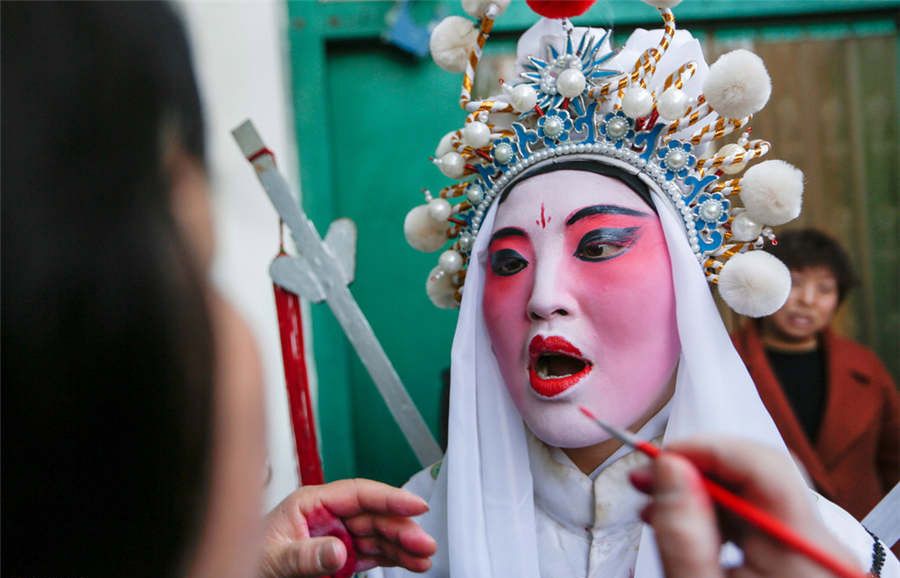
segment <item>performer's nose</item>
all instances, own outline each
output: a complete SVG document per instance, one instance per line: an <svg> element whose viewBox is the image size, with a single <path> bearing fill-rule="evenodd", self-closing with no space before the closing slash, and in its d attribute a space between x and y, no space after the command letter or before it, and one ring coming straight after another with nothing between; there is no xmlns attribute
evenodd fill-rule
<svg viewBox="0 0 900 578"><path fill-rule="evenodd" d="M527 305L529 318L533 320L547 320L554 316L569 316L574 309L571 303L558 271L556 264L547 264L538 268L535 274L535 281L531 296Z"/></svg>

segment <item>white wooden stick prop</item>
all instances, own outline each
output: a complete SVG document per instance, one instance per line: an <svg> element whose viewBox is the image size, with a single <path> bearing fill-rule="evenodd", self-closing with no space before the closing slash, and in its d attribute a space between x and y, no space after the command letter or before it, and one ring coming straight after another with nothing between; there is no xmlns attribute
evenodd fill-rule
<svg viewBox="0 0 900 578"><path fill-rule="evenodd" d="M245 157L251 162L264 189L282 219L288 226L301 256L277 258L270 266L270 275L277 284L315 303L326 301L373 380L390 411L422 465L426 466L440 460L442 452L409 395L348 287L352 280L355 263L355 225L347 219L340 219L332 223L324 242L291 193L289 185L277 169L272 154L265 146L252 123L249 119L231 132Z"/></svg>

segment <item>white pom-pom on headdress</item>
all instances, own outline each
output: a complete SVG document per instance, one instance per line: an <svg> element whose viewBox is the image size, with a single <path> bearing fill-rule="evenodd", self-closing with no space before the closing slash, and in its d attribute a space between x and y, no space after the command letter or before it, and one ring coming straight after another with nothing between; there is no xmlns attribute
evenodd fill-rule
<svg viewBox="0 0 900 578"><path fill-rule="evenodd" d="M437 65L448 72L463 73L466 69L470 52L478 37L478 29L472 22L461 16L449 16L440 22L432 31L429 44L432 57Z"/></svg>
<svg viewBox="0 0 900 578"><path fill-rule="evenodd" d="M647 4L658 9L673 8L679 4L680 4L682 0L642 0Z"/></svg>
<svg viewBox="0 0 900 578"><path fill-rule="evenodd" d="M719 293L726 303L737 313L751 317L762 317L774 313L786 302L791 289L791 278L789 269L777 258L763 250L754 250L744 253L738 254L729 259L719 272L718 281Z"/></svg>
<svg viewBox="0 0 900 578"><path fill-rule="evenodd" d="M757 222L774 226L781 225L797 217L801 211L803 187L803 172L783 160L770 160L758 164L747 170L740 182L740 197L749 215Z"/></svg>
<svg viewBox="0 0 900 578"><path fill-rule="evenodd" d="M423 252L433 252L442 248L447 242L446 230L449 225L448 221L439 221L434 219L429 212L429 204L414 207L407 215L404 222L404 232L407 242L414 248Z"/></svg>
<svg viewBox="0 0 900 578"><path fill-rule="evenodd" d="M434 305L443 309L455 309L459 307L458 303L455 296L457 288L452 281L452 275L445 272L438 266L432 269L426 282L426 293Z"/></svg>
<svg viewBox="0 0 900 578"><path fill-rule="evenodd" d="M480 19L492 4L496 6L496 12L492 15L495 17L503 13L509 5L510 0L462 0L462 9L473 18Z"/></svg>
<svg viewBox="0 0 900 578"><path fill-rule="evenodd" d="M703 92L709 105L721 116L734 119L740 119L757 112L765 106L771 93L771 80L762 59L752 52L742 49L738 49L723 55L711 66L703 87Z"/></svg>

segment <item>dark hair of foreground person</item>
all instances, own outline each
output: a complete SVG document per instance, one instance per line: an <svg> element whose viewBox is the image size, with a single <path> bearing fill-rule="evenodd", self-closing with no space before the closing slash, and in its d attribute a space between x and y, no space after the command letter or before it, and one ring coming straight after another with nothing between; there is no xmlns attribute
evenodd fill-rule
<svg viewBox="0 0 900 578"><path fill-rule="evenodd" d="M210 461L213 346L201 279L172 218L164 158L171 145L201 160L204 155L202 115L184 30L169 5L158 3L2 3L2 450L3 462L2 573L6 576L171 576L181 574L202 521Z"/></svg>

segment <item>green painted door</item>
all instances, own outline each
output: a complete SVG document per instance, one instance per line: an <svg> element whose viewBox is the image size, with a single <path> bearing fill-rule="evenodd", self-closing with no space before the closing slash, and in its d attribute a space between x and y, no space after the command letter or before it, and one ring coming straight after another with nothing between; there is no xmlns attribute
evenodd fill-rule
<svg viewBox="0 0 900 578"><path fill-rule="evenodd" d="M441 371L449 365L450 345L457 312L434 309L424 292L426 276L435 263L435 256L420 253L407 246L402 227L407 210L425 201L421 187L441 187L442 177L426 158L437 142L435 136L456 128L460 110L434 107L432 102L452 102L456 89L453 77L427 62L414 60L385 45L346 44L330 53L326 89L329 95L328 138L333 152L336 214L352 218L360 229L356 281L352 290L421 412L436 434L441 390ZM358 474L400 483L419 467L358 358L351 352L347 358L352 402L350 407Z"/></svg>

